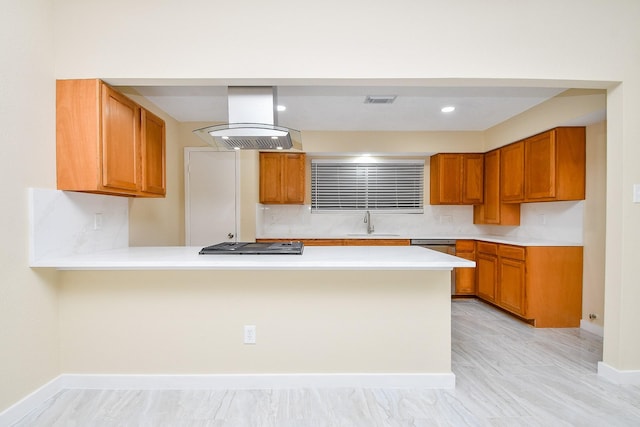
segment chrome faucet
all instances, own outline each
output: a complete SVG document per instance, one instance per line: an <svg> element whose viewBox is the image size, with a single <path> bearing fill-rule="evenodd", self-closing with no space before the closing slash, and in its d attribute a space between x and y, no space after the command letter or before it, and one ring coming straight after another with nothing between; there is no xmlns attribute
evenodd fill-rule
<svg viewBox="0 0 640 427"><path fill-rule="evenodd" d="M371 218L370 211L367 210L365 214L364 221L367 225L367 233L370 234L374 232L374 227L371 221Z"/></svg>

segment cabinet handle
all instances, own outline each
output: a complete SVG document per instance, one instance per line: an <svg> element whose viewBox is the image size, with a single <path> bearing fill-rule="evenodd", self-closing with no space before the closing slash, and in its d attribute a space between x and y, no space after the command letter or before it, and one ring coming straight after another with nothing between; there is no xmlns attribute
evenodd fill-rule
<svg viewBox="0 0 640 427"><path fill-rule="evenodd" d="M228 237L229 239L233 239L234 238L234 234L232 233L228 233Z"/></svg>

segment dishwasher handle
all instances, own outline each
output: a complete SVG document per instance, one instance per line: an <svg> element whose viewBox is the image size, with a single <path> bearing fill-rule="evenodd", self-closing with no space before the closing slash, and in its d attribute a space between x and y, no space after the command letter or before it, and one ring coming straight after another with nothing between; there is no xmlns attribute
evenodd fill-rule
<svg viewBox="0 0 640 427"><path fill-rule="evenodd" d="M411 245L454 245L456 244L456 240L452 239L411 239Z"/></svg>

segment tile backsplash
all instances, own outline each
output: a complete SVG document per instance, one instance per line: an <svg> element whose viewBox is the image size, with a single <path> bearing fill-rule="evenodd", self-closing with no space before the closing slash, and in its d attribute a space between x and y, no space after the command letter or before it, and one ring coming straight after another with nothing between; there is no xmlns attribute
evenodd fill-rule
<svg viewBox="0 0 640 427"><path fill-rule="evenodd" d="M30 264L34 265L47 258L54 258L127 247L129 237L128 214L128 198L121 197L55 190L30 188L29 193L30 235Z"/></svg>
<svg viewBox="0 0 640 427"><path fill-rule="evenodd" d="M372 221L377 235L420 238L461 237L492 235L529 238L582 244L583 240L583 221L584 202L559 202L529 203L521 205L521 226L490 226L473 224L473 206L437 205L425 205L423 214L379 214L372 212ZM364 213L311 213L310 205L265 205L257 204L256 209L256 236L260 238L340 238L367 234L367 226L364 222Z"/></svg>

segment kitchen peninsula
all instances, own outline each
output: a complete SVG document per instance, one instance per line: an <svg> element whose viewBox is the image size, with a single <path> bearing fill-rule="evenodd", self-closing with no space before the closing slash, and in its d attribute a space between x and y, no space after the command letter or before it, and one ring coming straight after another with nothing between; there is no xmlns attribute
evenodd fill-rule
<svg viewBox="0 0 640 427"><path fill-rule="evenodd" d="M456 383L451 367L450 270L455 267L474 267L473 262L416 247L305 247L303 255L198 255L199 247L126 247L126 227L115 224L121 215L126 225L126 200L108 210L91 204L101 203L101 196L33 189L31 196L33 222L31 267L58 269L60 279L61 371L71 375L81 374L93 386L104 386L105 374L113 387L152 387L152 381L167 381L176 388L191 380L190 387L369 386L448 388ZM243 344L243 327L255 324L256 344ZM100 209L108 219L100 231L92 230L93 214ZM77 228L64 233L76 238L65 240L55 235L62 227L55 222ZM68 246L54 251L54 243ZM115 244L108 249L107 239Z"/></svg>

